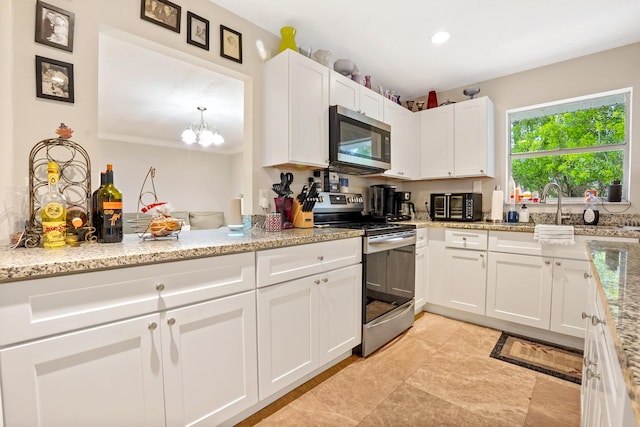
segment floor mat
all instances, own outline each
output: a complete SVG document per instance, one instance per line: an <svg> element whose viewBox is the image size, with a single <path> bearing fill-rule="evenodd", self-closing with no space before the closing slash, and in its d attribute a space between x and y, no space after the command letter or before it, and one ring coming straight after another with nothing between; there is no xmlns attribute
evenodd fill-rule
<svg viewBox="0 0 640 427"><path fill-rule="evenodd" d="M582 362L583 358L582 351L554 344L503 332L491 353L490 357L566 380L581 385L582 371Z"/></svg>

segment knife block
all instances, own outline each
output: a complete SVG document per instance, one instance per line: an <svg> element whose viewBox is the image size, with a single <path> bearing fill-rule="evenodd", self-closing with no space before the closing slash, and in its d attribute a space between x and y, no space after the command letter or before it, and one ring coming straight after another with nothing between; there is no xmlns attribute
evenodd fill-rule
<svg viewBox="0 0 640 427"><path fill-rule="evenodd" d="M314 225L313 212L306 212L302 211L302 207L297 199L294 199L292 208L293 212L293 224L295 228L312 228Z"/></svg>

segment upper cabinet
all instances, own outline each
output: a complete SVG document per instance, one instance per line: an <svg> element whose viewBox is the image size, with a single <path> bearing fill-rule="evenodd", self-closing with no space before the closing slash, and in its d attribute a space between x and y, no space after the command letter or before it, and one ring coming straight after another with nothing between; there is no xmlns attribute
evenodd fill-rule
<svg viewBox="0 0 640 427"><path fill-rule="evenodd" d="M339 105L366 115L367 116L383 122L388 123L384 115L384 97L376 92L346 77L335 71L331 70L330 75L329 91L330 95L329 101L330 105Z"/></svg>
<svg viewBox="0 0 640 427"><path fill-rule="evenodd" d="M494 105L488 97L483 97L426 110L419 113L420 119L422 148L421 159L421 179L476 177L493 177L495 172L495 164Z"/></svg>
<svg viewBox="0 0 640 427"><path fill-rule="evenodd" d="M421 150L420 133L420 123L416 114L386 98L384 101L384 112L385 122L391 126L391 169L384 172L384 176L409 180L420 178L420 154Z"/></svg>
<svg viewBox="0 0 640 427"><path fill-rule="evenodd" d="M263 69L263 166L288 166L299 165L322 168L328 166L328 144L329 76L329 68L288 49L264 64Z"/></svg>

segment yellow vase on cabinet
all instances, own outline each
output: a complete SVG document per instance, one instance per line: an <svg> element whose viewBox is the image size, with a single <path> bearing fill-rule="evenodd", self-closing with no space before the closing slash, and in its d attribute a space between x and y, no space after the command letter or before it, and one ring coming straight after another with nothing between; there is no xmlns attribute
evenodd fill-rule
<svg viewBox="0 0 640 427"><path fill-rule="evenodd" d="M298 50L295 40L296 29L290 26L286 26L281 28L280 33L281 31L282 40L280 45L279 52L282 52L287 49L291 49L297 52Z"/></svg>

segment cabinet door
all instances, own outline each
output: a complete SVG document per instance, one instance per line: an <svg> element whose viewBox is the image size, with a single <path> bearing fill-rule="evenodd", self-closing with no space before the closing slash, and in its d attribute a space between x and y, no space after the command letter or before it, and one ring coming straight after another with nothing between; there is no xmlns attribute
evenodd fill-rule
<svg viewBox="0 0 640 427"><path fill-rule="evenodd" d="M207 425L216 425L248 408L258 402L255 290L166 312L162 319L163 365L165 374L166 426L182 426L203 423Z"/></svg>
<svg viewBox="0 0 640 427"><path fill-rule="evenodd" d="M386 122L384 115L384 102L386 98L376 92L361 85L359 85L360 93L360 111L367 116L379 121Z"/></svg>
<svg viewBox="0 0 640 427"><path fill-rule="evenodd" d="M155 427L165 425L160 331L157 327L160 315L155 314L41 340L0 351L0 364L2 368L2 394L5 425L10 426L71 426L75 425L96 426L119 426L130 425Z"/></svg>
<svg viewBox="0 0 640 427"><path fill-rule="evenodd" d="M291 162L307 165L327 166L328 162L328 125L329 89L329 69L301 55L291 53L290 57L289 124L290 128L289 143L289 152ZM265 145L264 149L269 149ZM268 122L265 126L269 126Z"/></svg>
<svg viewBox="0 0 640 427"><path fill-rule="evenodd" d="M454 176L454 103L446 106L425 110L419 113L420 119L421 145L421 167L420 167L422 179L449 178Z"/></svg>
<svg viewBox="0 0 640 427"><path fill-rule="evenodd" d="M553 269L553 281L551 319L550 329L555 332L563 333L581 338L585 337L586 320L582 319L581 314L587 311L588 277L589 265L587 261L555 259Z"/></svg>
<svg viewBox="0 0 640 427"><path fill-rule="evenodd" d="M428 247L416 247L415 266L415 314L421 311L426 301L427 285L427 255Z"/></svg>
<svg viewBox="0 0 640 427"><path fill-rule="evenodd" d="M492 317L544 329L549 329L550 317L552 277L552 267L551 260L540 257L490 252L488 269L486 315Z"/></svg>
<svg viewBox="0 0 640 427"><path fill-rule="evenodd" d="M259 395L262 400L311 372L318 367L318 284L313 282L319 277L312 276L297 280L263 288L257 289L259 377Z"/></svg>
<svg viewBox="0 0 640 427"><path fill-rule="evenodd" d="M419 170L420 148L419 125L420 123L417 115L405 108L385 98L384 104L385 108L384 114L385 122L391 126L391 169L384 172L384 175L404 179L415 179L420 177Z"/></svg>
<svg viewBox="0 0 640 427"><path fill-rule="evenodd" d="M354 111L360 111L360 85L354 81L333 70L330 70L329 79L330 77L329 86L329 105L339 105Z"/></svg>
<svg viewBox="0 0 640 427"><path fill-rule="evenodd" d="M454 132L455 138L454 153L455 165L454 172L456 177L481 176L494 176L494 148L495 144L493 131L494 125L493 120L493 105L487 96L455 104Z"/></svg>
<svg viewBox="0 0 640 427"><path fill-rule="evenodd" d="M445 244L445 228L429 228L428 244L427 275L427 287L426 302L441 305L445 305L447 298L447 289L450 278L446 267Z"/></svg>
<svg viewBox="0 0 640 427"><path fill-rule="evenodd" d="M344 353L352 349L361 343L362 325L362 269L361 264L332 271L329 273L317 276L313 281L320 280L319 311L320 319L318 323L320 328L319 337L320 365L327 363Z"/></svg>
<svg viewBox="0 0 640 427"><path fill-rule="evenodd" d="M445 260L448 272L447 277L447 295L445 303L446 306L468 312L484 315L485 311L486 277L486 252L451 248L445 248Z"/></svg>

